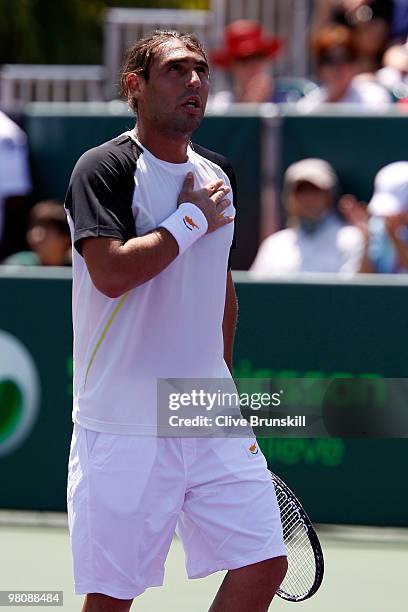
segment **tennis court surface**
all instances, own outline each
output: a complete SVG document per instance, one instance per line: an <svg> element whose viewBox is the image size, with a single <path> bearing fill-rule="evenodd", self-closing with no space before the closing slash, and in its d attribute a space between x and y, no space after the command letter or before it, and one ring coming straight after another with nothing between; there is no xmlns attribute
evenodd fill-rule
<svg viewBox="0 0 408 612"><path fill-rule="evenodd" d="M371 528L322 526L318 531L325 556L326 565L324 582L319 592L307 602L295 604L276 599L270 610L299 610L323 612L402 612L407 610L403 589L406 581L408 562L408 529ZM64 612L80 611L82 598L72 593L71 560L65 514L16 513L1 511L0 516L1 566L0 579L0 590L62 590L64 594ZM150 589L134 603L132 609L142 612L206 612L222 579L221 573L199 580L187 581L184 568L184 553L180 542L175 538L167 561L164 587ZM15 610L15 607L1 607L5 610Z"/></svg>

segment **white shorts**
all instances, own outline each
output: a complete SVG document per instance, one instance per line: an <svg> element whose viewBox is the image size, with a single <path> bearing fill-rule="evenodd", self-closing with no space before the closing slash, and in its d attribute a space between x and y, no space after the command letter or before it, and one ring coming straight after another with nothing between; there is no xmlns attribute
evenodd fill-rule
<svg viewBox="0 0 408 612"><path fill-rule="evenodd" d="M76 594L101 593L121 599L132 599L149 587L162 585L165 561L175 530L182 541L186 556L186 567L189 578L199 578L220 570L234 569L274 557L285 555L279 511L273 485L263 456L254 439L242 438L162 438L100 433L84 429L75 423L70 451L67 502Z"/></svg>

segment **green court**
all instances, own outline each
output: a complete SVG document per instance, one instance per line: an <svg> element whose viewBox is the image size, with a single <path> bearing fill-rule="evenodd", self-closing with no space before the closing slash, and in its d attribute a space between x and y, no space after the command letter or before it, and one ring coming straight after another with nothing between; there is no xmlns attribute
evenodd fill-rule
<svg viewBox="0 0 408 612"><path fill-rule="evenodd" d="M319 532L325 556L326 572L323 584L319 592L310 600L299 604L288 603L277 598L270 610L300 610L320 612L402 612L406 610L406 598L403 593L408 563L408 529L321 526ZM0 590L63 590L64 598L63 610L71 612L80 611L82 598L73 594L72 589L71 560L65 514L50 515L1 512L0 517L1 565ZM132 609L144 612L206 612L222 579L221 573L200 580L188 581L185 574L183 549L180 542L175 538L167 560L164 587L150 589L134 602ZM16 607L4 607L3 610L12 610Z"/></svg>

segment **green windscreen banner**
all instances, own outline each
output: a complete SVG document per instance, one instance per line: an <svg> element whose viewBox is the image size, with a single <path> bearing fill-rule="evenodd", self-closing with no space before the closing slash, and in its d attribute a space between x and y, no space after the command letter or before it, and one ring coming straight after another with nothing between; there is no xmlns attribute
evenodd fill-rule
<svg viewBox="0 0 408 612"><path fill-rule="evenodd" d="M304 389L317 380L338 379L357 382L357 390L363 380L400 379L408 378L406 351L408 331L404 324L408 287L408 280L403 277L361 277L355 281L341 282L332 277L298 282L283 281L270 283L253 282L243 273L234 275L240 308L234 359L234 377L244 380L257 379L278 381L295 396L299 387L288 386L288 381L304 381ZM71 289L70 270L27 269L17 275L14 269L4 267L0 272L0 289L2 300L0 317L0 508L65 511L67 464L71 432L72 356ZM320 437L260 436L259 442L271 469L284 479L300 498L311 517L315 522L408 526L408 494L403 486L408 446L408 440L382 437L367 438L363 437ZM378 483L387 481L386 497Z"/></svg>

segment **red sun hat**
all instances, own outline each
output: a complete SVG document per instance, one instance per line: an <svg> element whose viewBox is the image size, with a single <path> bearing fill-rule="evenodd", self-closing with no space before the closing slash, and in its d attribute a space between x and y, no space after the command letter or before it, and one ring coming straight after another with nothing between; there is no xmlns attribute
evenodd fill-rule
<svg viewBox="0 0 408 612"><path fill-rule="evenodd" d="M244 59L256 55L267 57L272 57L278 54L283 46L282 40L276 37L265 37L263 33L261 25L256 21L250 20L239 20L232 23L225 28L225 47L213 50L210 54L211 61L219 67L226 68L235 60Z"/></svg>

